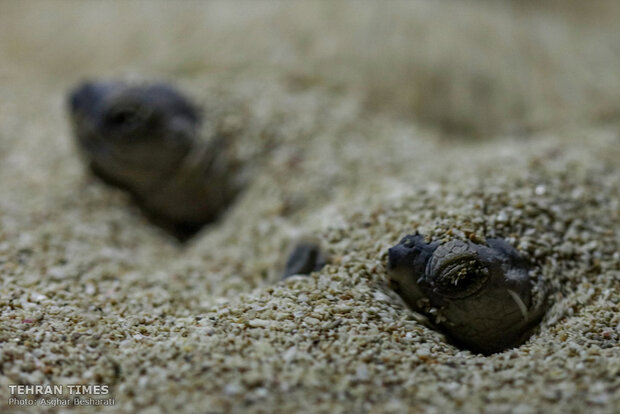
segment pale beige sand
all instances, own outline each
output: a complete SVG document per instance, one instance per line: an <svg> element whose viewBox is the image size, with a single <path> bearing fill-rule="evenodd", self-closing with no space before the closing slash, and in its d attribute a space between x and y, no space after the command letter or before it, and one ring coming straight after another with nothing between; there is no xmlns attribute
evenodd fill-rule
<svg viewBox="0 0 620 414"><path fill-rule="evenodd" d="M117 405L107 410L123 412L392 412L615 412L620 404L620 138L618 134L618 57L608 54L617 40L608 29L607 9L582 16L573 10L515 11L521 21L556 29L531 35L547 67L530 76L549 76L531 95L516 86L526 54L486 45L475 28L487 25L490 34L531 42L499 27L517 17L495 3L397 4L389 10L368 6L306 4L283 8L274 3L197 4L166 6L161 3L28 3L2 2L0 10L0 411L46 411L41 405L28 409L7 406L10 384L109 384ZM227 97L249 105L251 113L242 116L251 132L272 131L285 143L267 160L262 172L221 222L206 229L183 249L144 219L125 195L87 176L74 149L63 106L66 89L85 76L121 76L171 79L205 105ZM386 287L386 250L415 229L436 238L468 234L505 237L537 264L541 275L553 286L552 307L533 336L523 346L487 357L456 349ZM292 239L308 234L322 239L333 263L314 275L278 282L283 255ZM510 55L517 68L506 72L499 66L451 56L467 46L499 62ZM416 48L408 20L441 51L430 57ZM479 74L494 92L484 97L467 95ZM438 81L453 85L445 90L424 76L445 67ZM437 129L475 134L470 138L443 137ZM56 411L95 412L95 407L62 408ZM468 68L453 84L454 64ZM502 130L501 137L475 138ZM472 107L473 101L492 111Z"/></svg>

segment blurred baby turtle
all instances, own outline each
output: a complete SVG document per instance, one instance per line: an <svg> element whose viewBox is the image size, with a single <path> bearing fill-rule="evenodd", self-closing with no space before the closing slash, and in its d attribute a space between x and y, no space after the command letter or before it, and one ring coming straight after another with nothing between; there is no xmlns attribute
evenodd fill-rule
<svg viewBox="0 0 620 414"><path fill-rule="evenodd" d="M530 264L509 244L500 238L488 238L485 245L461 240L427 243L420 234L406 236L395 246L389 249L388 270L391 286L413 309L429 315L435 315L435 321L456 343L472 350L488 354L521 344L528 338L532 327L542 318L545 308L545 291L542 281L530 278Z"/></svg>
<svg viewBox="0 0 620 414"><path fill-rule="evenodd" d="M86 82L76 87L69 95L68 106L73 129L80 149L94 174L106 182L127 190L151 219L182 240L189 237L204 225L215 220L231 203L243 187L243 180L238 172L240 165L232 153L229 138L219 135L201 138L200 127L203 120L199 111L188 99L167 84L128 84L121 82Z"/></svg>
<svg viewBox="0 0 620 414"><path fill-rule="evenodd" d="M313 272L321 270L327 261L327 258L318 242L313 240L301 240L295 244L288 254L282 278L283 279L297 275L308 275Z"/></svg>

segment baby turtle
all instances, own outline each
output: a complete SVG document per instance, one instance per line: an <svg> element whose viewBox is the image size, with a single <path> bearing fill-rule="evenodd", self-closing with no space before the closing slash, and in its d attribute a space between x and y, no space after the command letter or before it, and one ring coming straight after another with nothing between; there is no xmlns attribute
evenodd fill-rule
<svg viewBox="0 0 620 414"><path fill-rule="evenodd" d="M230 138L223 135L203 137L199 131L203 120L197 108L181 94L167 84L128 84L121 82L87 82L78 86L70 93L68 103L71 121L78 145L93 173L108 183L125 189L133 196L149 217L181 239L189 237L205 224L214 221L231 203L243 187L243 180L238 172L240 166L231 149Z"/></svg>
<svg viewBox="0 0 620 414"><path fill-rule="evenodd" d="M506 348L516 346L526 340L532 327L542 318L545 306L545 290L542 282L533 280L530 276L530 264L509 244L500 238L488 238L485 245L461 240L427 243L422 235L407 235L388 252L388 273L392 287L412 308L428 315L435 313L435 322L456 342L470 349L487 354L498 352Z"/></svg>
<svg viewBox="0 0 620 414"><path fill-rule="evenodd" d="M327 258L318 241L309 239L307 240L301 240L295 244L288 255L283 274L282 279L297 275L308 275L313 272L321 270L327 262Z"/></svg>

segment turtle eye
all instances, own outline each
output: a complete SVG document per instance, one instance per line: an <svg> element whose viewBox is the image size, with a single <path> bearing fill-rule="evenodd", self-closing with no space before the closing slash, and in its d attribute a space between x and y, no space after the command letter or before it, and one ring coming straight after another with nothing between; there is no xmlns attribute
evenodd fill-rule
<svg viewBox="0 0 620 414"><path fill-rule="evenodd" d="M146 118L146 114L143 109L136 105L125 105L123 106L111 108L106 115L105 119L106 125L112 128L118 128L131 129L135 127Z"/></svg>
<svg viewBox="0 0 620 414"><path fill-rule="evenodd" d="M469 245L463 242L457 241L453 241L440 246L435 252L428 265L426 279L437 293L448 298L459 299L474 295L484 287L489 277L489 269L479 260L477 252Z"/></svg>
<svg viewBox="0 0 620 414"><path fill-rule="evenodd" d="M473 258L462 257L444 265L434 275L433 285L437 290L437 292L447 297L454 298L462 298L470 296L478 292L484 285L488 277L488 269L482 265L479 261Z"/></svg>

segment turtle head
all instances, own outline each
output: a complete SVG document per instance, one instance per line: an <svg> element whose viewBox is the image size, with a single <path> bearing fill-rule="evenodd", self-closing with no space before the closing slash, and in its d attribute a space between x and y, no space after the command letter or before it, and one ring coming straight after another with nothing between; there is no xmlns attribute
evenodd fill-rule
<svg viewBox="0 0 620 414"><path fill-rule="evenodd" d="M471 349L485 353L493 353L508 347L517 345L526 339L529 330L543 315L545 303L544 298L546 293L542 281L534 282L529 275L530 265L512 246L502 239L489 238L484 245L467 240L452 239L439 243L426 243L423 237L418 234L407 236L388 251L388 274L392 287L412 308L435 318L437 324L457 342Z"/></svg>
<svg viewBox="0 0 620 414"><path fill-rule="evenodd" d="M93 169L99 175L130 187L146 187L169 174L177 168L194 144L200 121L196 108L182 95L170 86L163 84L131 85L120 82L85 82L73 89L68 96L68 109L78 144L90 162Z"/></svg>

